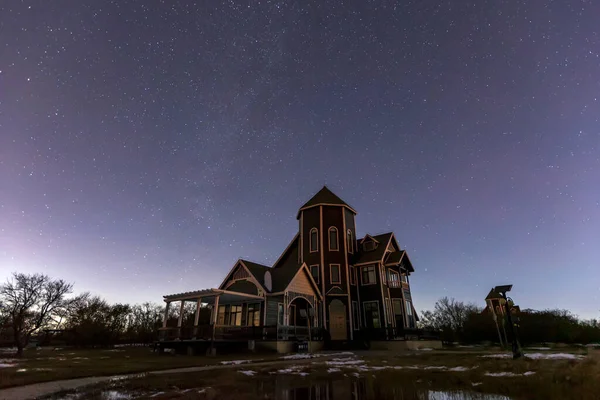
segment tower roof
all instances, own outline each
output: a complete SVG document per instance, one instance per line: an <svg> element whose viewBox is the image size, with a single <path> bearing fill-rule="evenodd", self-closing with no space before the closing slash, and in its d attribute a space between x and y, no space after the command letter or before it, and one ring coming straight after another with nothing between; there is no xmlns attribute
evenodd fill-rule
<svg viewBox="0 0 600 400"><path fill-rule="evenodd" d="M351 207L344 201L325 186L318 192L299 209L298 215L299 217L300 212L306 209L314 207L320 205L331 205L347 207L347 208L356 215L356 211Z"/></svg>

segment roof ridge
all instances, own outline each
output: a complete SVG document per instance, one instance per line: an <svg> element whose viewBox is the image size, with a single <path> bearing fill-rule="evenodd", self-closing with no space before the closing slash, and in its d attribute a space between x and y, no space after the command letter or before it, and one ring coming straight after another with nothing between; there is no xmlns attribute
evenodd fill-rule
<svg viewBox="0 0 600 400"><path fill-rule="evenodd" d="M240 257L239 261L246 262L261 266L268 268L273 268L269 266L258 262L247 259L241 258Z"/></svg>

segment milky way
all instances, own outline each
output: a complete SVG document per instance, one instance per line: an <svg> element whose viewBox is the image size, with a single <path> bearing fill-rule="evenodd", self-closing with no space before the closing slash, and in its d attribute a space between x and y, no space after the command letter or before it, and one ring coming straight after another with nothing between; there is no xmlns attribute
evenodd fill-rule
<svg viewBox="0 0 600 400"><path fill-rule="evenodd" d="M297 230L296 209L325 184L357 210L358 234L394 231L416 267L411 284L417 309L429 308L441 295L480 303L494 284L514 283L514 299L524 308L567 308L585 317L598 316L600 281L600 4L592 1L413 1L159 1L12 1L0 3L0 280L14 271L43 272L75 282L75 288L101 294L111 301L160 301L163 294L217 286L238 257L272 264Z"/></svg>

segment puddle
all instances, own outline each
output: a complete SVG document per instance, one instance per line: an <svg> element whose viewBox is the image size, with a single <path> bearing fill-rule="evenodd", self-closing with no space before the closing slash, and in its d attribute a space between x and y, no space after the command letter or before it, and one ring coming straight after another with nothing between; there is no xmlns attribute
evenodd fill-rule
<svg viewBox="0 0 600 400"><path fill-rule="evenodd" d="M357 400L404 400L408 399L423 400L512 400L508 397L499 395L479 393L474 391L442 391L423 389L414 386L408 387L389 385L377 386L377 379L369 381L353 376L342 377L335 379L312 382L308 381L304 382L280 376L275 382L275 387L264 387L258 394L265 398L290 399L315 399L344 400L348 399Z"/></svg>

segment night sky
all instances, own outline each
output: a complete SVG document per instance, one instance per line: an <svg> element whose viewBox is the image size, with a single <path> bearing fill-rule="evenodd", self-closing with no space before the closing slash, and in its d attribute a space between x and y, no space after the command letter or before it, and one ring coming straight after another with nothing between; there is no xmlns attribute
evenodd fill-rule
<svg viewBox="0 0 600 400"><path fill-rule="evenodd" d="M413 261L412 290L417 310L431 308L438 297L448 296L482 305L491 286L513 282L515 300L523 308L566 308L585 318L598 317L600 289L600 3L592 1L366 1L170 1L13 0L0 2L0 282L14 271L42 272L74 282L77 291L91 291L116 302L160 301L165 294L218 286L237 258L272 264L297 231L296 210L325 184L357 210L358 236L392 230Z"/></svg>

